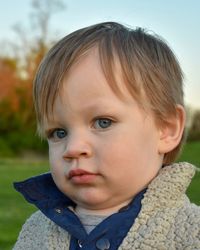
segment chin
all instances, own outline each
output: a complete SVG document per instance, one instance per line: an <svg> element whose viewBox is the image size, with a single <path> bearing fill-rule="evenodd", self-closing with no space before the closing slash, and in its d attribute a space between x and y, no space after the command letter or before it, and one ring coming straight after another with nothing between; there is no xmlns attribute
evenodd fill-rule
<svg viewBox="0 0 200 250"><path fill-rule="evenodd" d="M84 196L72 197L71 199L77 204L85 208L90 209L104 209L109 201L109 199L105 199L105 198L98 196L100 195L89 193L91 194L85 194Z"/></svg>

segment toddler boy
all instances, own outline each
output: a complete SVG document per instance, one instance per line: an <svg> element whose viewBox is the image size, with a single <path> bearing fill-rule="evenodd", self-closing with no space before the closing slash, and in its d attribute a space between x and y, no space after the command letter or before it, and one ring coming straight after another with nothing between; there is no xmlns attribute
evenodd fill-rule
<svg viewBox="0 0 200 250"><path fill-rule="evenodd" d="M173 53L165 42L158 36L151 34L140 28L132 29L113 22L98 24L75 31L62 39L49 51L39 66L34 83L34 100L38 123L38 133L48 140L51 173L33 177L23 182L15 183L15 188L22 193L29 202L35 204L39 210L30 217L23 227L14 249L83 249L87 250L100 249L134 249L147 250L200 249L200 207L190 203L185 192L195 172L195 167L187 163L174 163L182 145L184 137L185 114L184 107L181 69Z"/></svg>

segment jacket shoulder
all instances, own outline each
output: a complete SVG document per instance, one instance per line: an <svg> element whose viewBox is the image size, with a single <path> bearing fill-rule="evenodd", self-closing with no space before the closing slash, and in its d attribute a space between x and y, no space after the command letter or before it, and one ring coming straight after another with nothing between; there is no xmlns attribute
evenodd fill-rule
<svg viewBox="0 0 200 250"><path fill-rule="evenodd" d="M189 199L185 196L185 200L184 205L179 211L177 214L175 222L175 235L178 249L183 249L180 247L187 247L188 250L200 249L200 206L190 203Z"/></svg>
<svg viewBox="0 0 200 250"><path fill-rule="evenodd" d="M65 249L68 249L69 245L69 236L66 231L65 231L45 216L41 211L37 211L29 217L23 226L19 235L16 243L13 249L14 250L23 250L28 249L35 250L42 249L40 250L55 249L64 249L62 245L64 244L65 245Z"/></svg>

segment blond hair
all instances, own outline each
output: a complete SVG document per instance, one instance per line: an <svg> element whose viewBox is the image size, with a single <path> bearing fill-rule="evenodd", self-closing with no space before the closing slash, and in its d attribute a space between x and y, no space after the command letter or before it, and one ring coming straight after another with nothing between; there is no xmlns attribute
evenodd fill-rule
<svg viewBox="0 0 200 250"><path fill-rule="evenodd" d="M50 113L52 113L55 99L59 92L62 86L63 80L70 68L80 57L93 47L98 47L102 68L110 86L116 94L120 95L118 87L115 80L115 60L118 59L121 69L124 82L130 92L139 104L144 108L147 103L154 115L156 123L164 124L170 116L176 116L177 104L184 106L183 95L183 75L179 64L174 54L165 41L155 34L151 34L141 28L132 29L115 22L106 22L90 26L76 31L68 35L55 44L42 61L37 71L34 83L34 100L38 124L38 130L41 135L45 118L48 119ZM164 164L168 164L174 161L180 150L183 141L184 135L178 146L173 150L165 155Z"/></svg>

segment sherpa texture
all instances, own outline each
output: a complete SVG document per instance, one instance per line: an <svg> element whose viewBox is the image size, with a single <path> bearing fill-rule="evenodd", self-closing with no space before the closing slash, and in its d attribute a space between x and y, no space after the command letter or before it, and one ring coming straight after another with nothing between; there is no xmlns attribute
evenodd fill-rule
<svg viewBox="0 0 200 250"><path fill-rule="evenodd" d="M140 212L129 232L118 249L121 250L176 250L200 250L200 207L190 203L190 202L185 193L185 192L191 181L191 180L195 173L195 167L188 163L177 163L161 169L158 176L150 183L142 201L142 207ZM70 235L63 229L58 226L46 217L40 212L40 211L36 211L27 221L24 225L20 234L17 242L13 249L16 250L54 250L68 250L70 242Z"/></svg>

